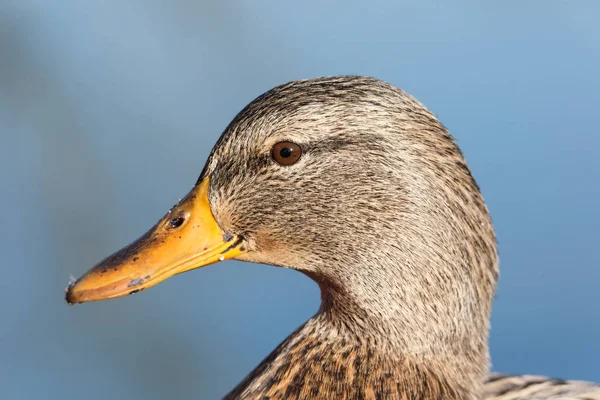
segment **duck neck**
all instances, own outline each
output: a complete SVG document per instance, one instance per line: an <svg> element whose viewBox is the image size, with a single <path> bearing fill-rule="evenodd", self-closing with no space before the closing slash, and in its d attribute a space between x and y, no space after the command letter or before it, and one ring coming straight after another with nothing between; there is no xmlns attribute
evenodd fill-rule
<svg viewBox="0 0 600 400"><path fill-rule="evenodd" d="M444 269L448 275L441 280L423 268L419 279L401 275L415 269L392 267L388 265L374 269L370 267L344 269L352 272L352 276L341 277L339 270L335 279L312 275L321 288L322 303L319 312L310 322L321 328L314 330L344 338L345 343L351 344L367 363L373 361L373 371L381 370L379 378L385 380L385 376L391 377L406 394L408 398L431 399L478 399L482 383L489 370L488 347L487 343L489 310L485 302L477 303L476 287L466 274L461 276L467 268L456 266ZM322 338L332 343L340 343L330 338ZM338 349L342 354L348 350Z"/></svg>

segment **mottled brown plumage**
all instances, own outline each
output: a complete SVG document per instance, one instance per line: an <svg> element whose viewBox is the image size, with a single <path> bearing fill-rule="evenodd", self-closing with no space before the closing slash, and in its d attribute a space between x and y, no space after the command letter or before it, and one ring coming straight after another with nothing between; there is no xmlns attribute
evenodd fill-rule
<svg viewBox="0 0 600 400"><path fill-rule="evenodd" d="M488 368L487 337L489 314L497 272L496 242L485 204L457 146L442 125L418 102L397 88L371 78L341 77L289 83L266 93L250 104L231 123L215 147L201 178L211 176L210 202L215 218L225 231L242 235L251 251L239 258L297 269L311 276L322 288L323 303L319 313L271 356L233 396L253 398L283 390L295 387L301 398L321 388L323 397L340 385L347 398L376 396L459 399L476 398ZM269 156L272 145L283 140L295 141L305 150L301 160L293 166L278 166ZM304 363L304 345L327 343L331 358L321 371L316 363ZM345 363L345 357L353 357L358 368ZM301 385L293 381L304 374Z"/></svg>
<svg viewBox="0 0 600 400"><path fill-rule="evenodd" d="M322 293L322 306L317 314L288 338L225 398L245 398L435 399L476 399L481 397L502 399L539 398L514 395L518 384L507 384L512 378L494 378L483 387L489 366L487 342L490 308L498 273L496 243L493 228L482 196L454 140L438 120L420 103L399 89L375 79L360 77L338 77L292 82L269 91L248 105L229 125L215 147L200 178L211 177L210 204L216 219L223 230L242 236L250 251L240 259L299 269L319 283ZM268 156L272 145L285 139L299 144L305 151L298 164L281 167ZM549 385L568 393L570 383ZM585 390L598 390L590 384Z"/></svg>
<svg viewBox="0 0 600 400"><path fill-rule="evenodd" d="M215 218L224 230L241 236L250 251L239 259L297 269L317 281L322 291L322 305L318 313L270 354L226 399L286 398L397 399L476 399L481 397L514 399L494 390L493 382L483 386L488 372L488 336L490 307L498 274L498 264L495 235L485 203L457 145L442 124L420 103L401 90L375 79L363 77L334 77L288 83L261 95L236 116L217 143L200 178L211 177L210 202ZM275 143L286 140L297 143L305 150L299 162L291 166L280 166L271 159L269 151Z"/></svg>

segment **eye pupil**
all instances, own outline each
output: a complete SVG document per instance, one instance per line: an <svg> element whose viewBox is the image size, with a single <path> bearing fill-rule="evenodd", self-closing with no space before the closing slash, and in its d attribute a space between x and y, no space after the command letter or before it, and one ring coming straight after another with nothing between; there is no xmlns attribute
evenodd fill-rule
<svg viewBox="0 0 600 400"><path fill-rule="evenodd" d="M171 228L177 228L181 226L185 220L185 218L180 216L172 219L169 224Z"/></svg>
<svg viewBox="0 0 600 400"><path fill-rule="evenodd" d="M280 150L280 156L284 158L289 158L292 154L292 149L288 147L285 147Z"/></svg>

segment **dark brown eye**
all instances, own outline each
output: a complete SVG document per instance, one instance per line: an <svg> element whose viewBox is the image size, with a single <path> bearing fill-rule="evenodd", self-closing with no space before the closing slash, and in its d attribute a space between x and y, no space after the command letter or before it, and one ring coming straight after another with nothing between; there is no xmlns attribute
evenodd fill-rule
<svg viewBox="0 0 600 400"><path fill-rule="evenodd" d="M287 141L283 141L278 143L273 146L271 153L273 159L278 163L282 165L291 165L297 162L300 158L302 154L302 149L298 144L291 142Z"/></svg>

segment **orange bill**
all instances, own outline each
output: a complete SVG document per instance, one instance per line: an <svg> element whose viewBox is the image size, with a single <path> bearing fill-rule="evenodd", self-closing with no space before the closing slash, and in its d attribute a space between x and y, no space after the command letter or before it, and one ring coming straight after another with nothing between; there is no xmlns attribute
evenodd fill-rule
<svg viewBox="0 0 600 400"><path fill-rule="evenodd" d="M126 296L148 288L174 275L237 256L246 252L242 238L223 232L213 217L208 199L209 178L200 183L146 234L131 244L105 259L66 289L66 299L69 304L95 301Z"/></svg>

